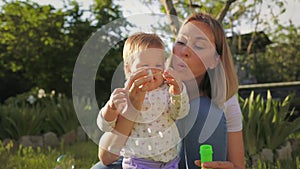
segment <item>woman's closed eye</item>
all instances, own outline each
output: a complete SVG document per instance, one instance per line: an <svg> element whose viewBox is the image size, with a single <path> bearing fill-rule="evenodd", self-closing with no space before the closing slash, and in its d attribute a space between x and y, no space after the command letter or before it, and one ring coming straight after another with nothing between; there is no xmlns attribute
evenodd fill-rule
<svg viewBox="0 0 300 169"><path fill-rule="evenodd" d="M185 45L185 43L181 41L177 40L176 43L180 45Z"/></svg>
<svg viewBox="0 0 300 169"><path fill-rule="evenodd" d="M204 47L199 45L194 45L194 48L197 49L204 49Z"/></svg>
<svg viewBox="0 0 300 169"><path fill-rule="evenodd" d="M187 43L187 37L186 39L183 35L179 35L177 39L176 38L176 43L182 45L186 45Z"/></svg>
<svg viewBox="0 0 300 169"><path fill-rule="evenodd" d="M198 42L194 43L194 48L197 49L203 49L207 48L207 45L203 42Z"/></svg>

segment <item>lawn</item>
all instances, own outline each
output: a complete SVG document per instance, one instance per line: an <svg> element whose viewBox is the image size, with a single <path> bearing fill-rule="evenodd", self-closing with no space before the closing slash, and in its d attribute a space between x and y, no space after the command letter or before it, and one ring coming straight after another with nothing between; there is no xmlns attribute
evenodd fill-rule
<svg viewBox="0 0 300 169"><path fill-rule="evenodd" d="M83 142L77 142L71 145L67 146L62 146L55 148L40 148L34 149L30 147L25 147L19 146L18 150L13 150L12 143L5 146L0 142L0 168L11 169L75 169L88 169L94 165L98 161L97 154L97 146L94 142L90 141ZM299 148L293 154L293 159L289 160L276 160L273 162L261 162L258 158L257 164L247 167L247 169L283 169L281 168L295 169L300 168L300 164L299 153L300 153Z"/></svg>
<svg viewBox="0 0 300 169"><path fill-rule="evenodd" d="M55 148L40 148L34 149L30 147L25 147L19 146L18 150L12 150L12 143L5 146L1 143L0 148L0 160L1 168L10 169L71 169L73 168L78 169L88 169L94 164L98 161L97 156L97 145L91 141L84 142L77 142L71 145L67 146L62 146Z"/></svg>

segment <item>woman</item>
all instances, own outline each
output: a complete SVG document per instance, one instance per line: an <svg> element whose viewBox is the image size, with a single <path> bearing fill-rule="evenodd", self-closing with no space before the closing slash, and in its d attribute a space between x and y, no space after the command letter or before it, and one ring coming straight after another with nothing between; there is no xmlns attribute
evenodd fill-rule
<svg viewBox="0 0 300 169"><path fill-rule="evenodd" d="M179 168L193 168L200 165L199 156L199 142L212 144L214 148L214 162L200 164L206 168L222 168L226 169L239 168L245 168L244 163L244 149L243 144L241 114L236 95L238 88L238 84L226 38L222 26L214 19L208 15L199 13L191 16L186 20L182 26L178 37L173 49L174 56L173 59L173 68L182 74L182 78L186 81L187 88L189 91L191 102L191 110L188 117L182 120L178 125L182 135L185 136L181 148L181 159ZM203 119L207 119L210 115L215 113L207 113L211 110L216 110L220 118L216 122L213 131L203 139L200 138L202 128L205 128L206 124ZM110 156L110 152L100 149L99 156L105 164L110 164L118 159L117 155ZM142 76L136 76L131 78L128 88L133 88L132 96L135 94L140 95L139 89L135 88L134 82L141 82ZM126 120L120 122L125 122L129 124L127 129L122 128L122 133L130 135L130 126L133 126L131 121ZM105 166L108 168L113 168L120 167L120 163L121 159L112 165ZM106 168L100 162L92 168L95 169L101 169ZM221 112L220 109L224 109L226 120ZM194 120L193 125L188 126L185 124L191 124L190 119ZM187 72L192 72L192 77L187 76ZM137 106L141 103L136 97ZM198 86L191 85L195 81Z"/></svg>
<svg viewBox="0 0 300 169"><path fill-rule="evenodd" d="M173 62L174 69L182 73L182 77L186 77L186 69L188 68L193 74L199 88L199 95L195 92L189 92L191 99L200 97L201 98L207 97L211 99L213 104L220 108L224 108L227 124L227 146L227 157L224 159L224 155L218 152L218 156L215 162L201 164L206 168L245 168L244 163L244 152L242 132L242 125L240 108L237 99L236 95L238 88L238 83L231 56L224 31L220 23L208 15L198 13L192 15L186 19L181 28L173 50L174 57ZM198 119L183 141L183 146L188 145L185 151L185 154L180 157L189 157L195 149L198 151L199 147L190 147L199 133L198 131L202 124L197 124ZM215 132L207 141L217 146L216 151L226 151L226 149L220 150L225 145L220 142L214 142L217 140L226 138L226 136L222 136L222 119L220 119L219 125L215 128ZM200 105L199 112L203 107L200 101ZM200 165L198 160L196 165ZM189 88L187 89L194 90L193 88ZM189 159L184 160L189 162ZM189 164L190 169L192 165Z"/></svg>

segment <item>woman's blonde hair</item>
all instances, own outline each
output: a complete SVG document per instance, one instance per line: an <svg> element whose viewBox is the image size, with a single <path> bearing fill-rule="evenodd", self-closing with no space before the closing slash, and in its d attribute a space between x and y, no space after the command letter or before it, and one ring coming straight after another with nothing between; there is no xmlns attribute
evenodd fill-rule
<svg viewBox="0 0 300 169"><path fill-rule="evenodd" d="M126 41L125 42L123 49L123 54L124 68L124 70L126 66L132 64L134 57L136 54L148 48L160 48L164 49L164 44L160 37L157 35L153 33L149 33L139 32L128 37ZM129 76L128 73L127 74L125 69L125 75L127 80Z"/></svg>
<svg viewBox="0 0 300 169"><path fill-rule="evenodd" d="M201 13L196 13L191 15L185 20L184 24L192 21L196 21L206 23L211 29L213 33L215 41L216 49L217 54L220 56L221 65L220 63L214 70L208 70L203 80L199 87L200 91L204 92L213 99L219 99L224 100L219 102L224 102L230 98L237 93L238 89L238 80L235 68L234 67L232 56L230 50L223 27L217 20L213 18L209 15ZM225 84L225 86L216 86L220 84ZM220 78L220 74L225 78ZM222 83L217 83L221 81L225 81Z"/></svg>

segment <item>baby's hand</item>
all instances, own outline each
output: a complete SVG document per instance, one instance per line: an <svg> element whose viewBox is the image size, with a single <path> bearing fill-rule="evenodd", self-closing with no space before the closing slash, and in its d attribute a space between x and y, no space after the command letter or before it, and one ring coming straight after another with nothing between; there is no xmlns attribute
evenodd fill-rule
<svg viewBox="0 0 300 169"><path fill-rule="evenodd" d="M110 100L108 101L108 105L110 109L114 110L115 111L116 109L118 113L122 111L121 110L125 107L127 100L127 90L123 88L116 88L112 93L110 97Z"/></svg>
<svg viewBox="0 0 300 169"><path fill-rule="evenodd" d="M179 95L182 91L182 81L179 76L178 76L176 71L172 69L170 69L166 70L163 74L163 78L165 79L165 83L169 85L170 87L170 88L169 92L174 95Z"/></svg>

